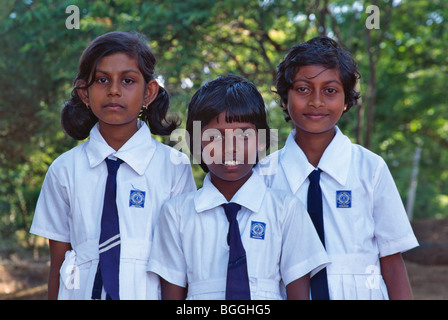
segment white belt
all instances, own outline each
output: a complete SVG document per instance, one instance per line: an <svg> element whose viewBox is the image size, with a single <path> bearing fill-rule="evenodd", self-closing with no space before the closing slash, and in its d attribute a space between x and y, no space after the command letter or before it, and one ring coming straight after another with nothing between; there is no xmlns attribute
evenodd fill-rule
<svg viewBox="0 0 448 320"><path fill-rule="evenodd" d="M77 270L78 266L90 261L99 261L99 247L98 240L89 240L75 246L72 250L65 252L65 259L60 269L60 273L62 280L68 288L73 286L72 282L76 280L79 275L75 274L80 271ZM131 240L121 240L121 259L134 259L148 261L151 245L151 241Z"/></svg>
<svg viewBox="0 0 448 320"><path fill-rule="evenodd" d="M188 284L188 294L192 296L200 294L206 294L216 292L226 292L226 278L221 279L210 279L199 281L194 282ZM266 291L274 293L280 296L280 286L279 282L273 280L265 279L259 279L251 277L249 279L250 287L251 291Z"/></svg>
<svg viewBox="0 0 448 320"><path fill-rule="evenodd" d="M121 243L121 259L127 259L148 260L151 247L151 241L133 240L129 239L123 240L122 238ZM77 245L73 247L76 254L76 262L78 266L86 262L99 259L99 249L98 240L89 240Z"/></svg>

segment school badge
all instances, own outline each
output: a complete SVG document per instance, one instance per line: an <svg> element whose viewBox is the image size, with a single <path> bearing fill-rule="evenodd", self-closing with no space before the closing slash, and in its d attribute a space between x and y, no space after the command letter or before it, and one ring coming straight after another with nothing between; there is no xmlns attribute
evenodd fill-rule
<svg viewBox="0 0 448 320"><path fill-rule="evenodd" d="M145 198L145 191L137 190L131 190L130 195L129 203L129 207L144 208Z"/></svg>
<svg viewBox="0 0 448 320"><path fill-rule="evenodd" d="M351 190L342 190L340 191L336 191L336 207L339 208L351 208L352 200Z"/></svg>
<svg viewBox="0 0 448 320"><path fill-rule="evenodd" d="M264 240L265 234L266 224L262 222L252 221L251 222L250 237L255 239L259 239Z"/></svg>

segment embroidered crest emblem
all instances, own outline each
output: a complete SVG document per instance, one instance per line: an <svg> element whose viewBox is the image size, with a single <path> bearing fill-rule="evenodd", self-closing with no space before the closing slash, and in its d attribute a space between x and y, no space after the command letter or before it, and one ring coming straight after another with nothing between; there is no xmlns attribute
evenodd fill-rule
<svg viewBox="0 0 448 320"><path fill-rule="evenodd" d="M250 237L255 239L259 239L264 240L265 234L266 224L262 222L252 221L251 222Z"/></svg>
<svg viewBox="0 0 448 320"><path fill-rule="evenodd" d="M129 203L129 207L144 208L145 198L145 191L137 190L131 190L130 195Z"/></svg>
<svg viewBox="0 0 448 320"><path fill-rule="evenodd" d="M342 190L340 191L336 191L336 207L339 208L351 208L352 202L352 198L351 191L349 190Z"/></svg>

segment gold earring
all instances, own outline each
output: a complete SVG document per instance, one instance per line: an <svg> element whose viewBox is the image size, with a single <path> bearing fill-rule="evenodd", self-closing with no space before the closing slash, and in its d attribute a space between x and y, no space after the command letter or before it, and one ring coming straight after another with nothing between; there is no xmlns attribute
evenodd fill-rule
<svg viewBox="0 0 448 320"><path fill-rule="evenodd" d="M87 104L85 104L87 109L90 109L90 106Z"/></svg>

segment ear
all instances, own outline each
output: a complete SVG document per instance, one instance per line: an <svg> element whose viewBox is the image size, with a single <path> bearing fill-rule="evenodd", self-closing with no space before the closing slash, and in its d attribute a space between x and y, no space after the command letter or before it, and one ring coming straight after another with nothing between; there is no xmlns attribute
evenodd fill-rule
<svg viewBox="0 0 448 320"><path fill-rule="evenodd" d="M88 90L85 86L86 84L84 80L78 80L76 83L76 90L79 97L80 97L84 104L89 105L90 105Z"/></svg>
<svg viewBox="0 0 448 320"><path fill-rule="evenodd" d="M152 103L156 98L158 94L159 90L159 86L156 80L152 80L147 83L146 91L144 97L144 105L148 105Z"/></svg>

